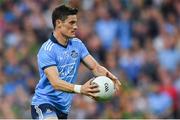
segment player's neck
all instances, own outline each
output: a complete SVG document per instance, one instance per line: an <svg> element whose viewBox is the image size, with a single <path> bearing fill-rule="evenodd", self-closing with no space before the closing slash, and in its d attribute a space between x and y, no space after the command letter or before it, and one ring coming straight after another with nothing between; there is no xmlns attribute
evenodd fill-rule
<svg viewBox="0 0 180 120"><path fill-rule="evenodd" d="M64 46L67 46L68 42L68 38L67 38L61 34L56 31L54 31L53 34L55 38L56 38L58 43Z"/></svg>

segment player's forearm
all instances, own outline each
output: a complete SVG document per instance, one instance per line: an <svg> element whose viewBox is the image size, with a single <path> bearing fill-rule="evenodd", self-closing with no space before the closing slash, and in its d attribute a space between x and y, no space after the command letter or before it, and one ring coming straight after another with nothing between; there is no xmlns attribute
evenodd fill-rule
<svg viewBox="0 0 180 120"><path fill-rule="evenodd" d="M60 79L58 81L54 82L51 83L54 88L54 89L59 90L66 92L73 93L80 93L81 91L81 85L72 84Z"/></svg>
<svg viewBox="0 0 180 120"><path fill-rule="evenodd" d="M110 78L114 83L115 81L115 83L117 87L115 88L119 89L119 87L121 84L117 77L115 76L104 67L99 65L100 66L95 67L94 71L93 69L93 74L96 76L106 76Z"/></svg>
<svg viewBox="0 0 180 120"><path fill-rule="evenodd" d="M87 66L87 69L88 67L90 71L91 70L95 76L106 76L109 71L105 68L102 66L98 64L100 63L96 62L96 60L90 55L89 55L83 59L83 63Z"/></svg>
<svg viewBox="0 0 180 120"><path fill-rule="evenodd" d="M63 80L59 80L56 82L51 83L54 88L54 89L63 91L72 93L73 91L74 93L74 85L67 82Z"/></svg>
<svg viewBox="0 0 180 120"><path fill-rule="evenodd" d="M98 76L106 76L109 71L104 67L100 65L98 65L92 70L93 74L93 75Z"/></svg>
<svg viewBox="0 0 180 120"><path fill-rule="evenodd" d="M54 66L50 67L45 69L45 73L48 79L55 90L59 90L72 93L72 92L75 93L73 92L77 93L80 93L80 87L81 86L72 84L60 79L59 77L59 73L57 72L57 68Z"/></svg>
<svg viewBox="0 0 180 120"><path fill-rule="evenodd" d="M55 90L60 90L65 92L74 93L80 93L80 90L77 91L75 88L77 85L72 84L60 79L57 77L58 78L54 78L50 77L52 78L48 78L52 80L50 80L51 82L51 83Z"/></svg>

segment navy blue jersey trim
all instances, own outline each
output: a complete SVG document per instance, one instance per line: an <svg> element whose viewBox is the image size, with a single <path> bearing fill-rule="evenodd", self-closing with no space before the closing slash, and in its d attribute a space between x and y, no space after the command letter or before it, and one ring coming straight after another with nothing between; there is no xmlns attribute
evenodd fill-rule
<svg viewBox="0 0 180 120"><path fill-rule="evenodd" d="M69 41L68 41L67 45L63 45L59 43L53 34L53 32L50 37L50 40L55 43L56 43L61 46L65 48L67 48Z"/></svg>
<svg viewBox="0 0 180 120"><path fill-rule="evenodd" d="M41 68L44 70L49 67L54 66L58 66L55 64L51 64L53 65L48 65Z"/></svg>

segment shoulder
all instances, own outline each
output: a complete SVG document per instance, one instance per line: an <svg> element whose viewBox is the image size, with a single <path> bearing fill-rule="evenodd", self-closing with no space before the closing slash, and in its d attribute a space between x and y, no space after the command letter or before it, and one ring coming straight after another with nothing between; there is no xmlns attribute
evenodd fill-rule
<svg viewBox="0 0 180 120"><path fill-rule="evenodd" d="M55 46L55 42L54 44L50 39L48 40L42 45L40 50L45 51L49 52L48 51L50 52L51 50L52 52Z"/></svg>
<svg viewBox="0 0 180 120"><path fill-rule="evenodd" d="M78 38L72 38L71 41L73 43L77 43L78 45L78 43L82 44L82 41Z"/></svg>
<svg viewBox="0 0 180 120"><path fill-rule="evenodd" d="M81 42L83 41L78 38L73 38L70 40L72 45L75 46L73 45L78 46L76 45L81 46L85 43Z"/></svg>
<svg viewBox="0 0 180 120"><path fill-rule="evenodd" d="M50 39L48 40L42 44L42 45L38 53L39 54L43 55L44 54L50 54L54 53L56 45L57 44L53 43Z"/></svg>

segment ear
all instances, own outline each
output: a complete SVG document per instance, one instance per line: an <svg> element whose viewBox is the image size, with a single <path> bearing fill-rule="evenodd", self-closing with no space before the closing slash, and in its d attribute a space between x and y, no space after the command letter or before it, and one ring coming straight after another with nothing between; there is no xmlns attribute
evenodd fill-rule
<svg viewBox="0 0 180 120"><path fill-rule="evenodd" d="M56 22L56 26L57 28L61 28L62 22L61 20L57 19Z"/></svg>

